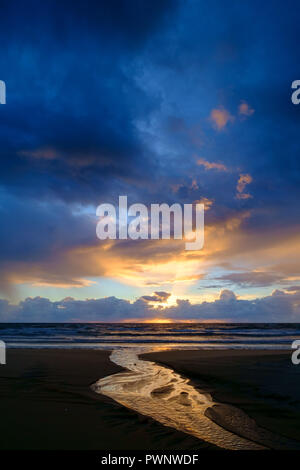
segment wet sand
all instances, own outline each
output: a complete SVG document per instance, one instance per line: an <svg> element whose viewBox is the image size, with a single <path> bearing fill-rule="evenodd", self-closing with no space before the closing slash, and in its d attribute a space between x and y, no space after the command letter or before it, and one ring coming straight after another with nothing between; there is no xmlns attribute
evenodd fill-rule
<svg viewBox="0 0 300 470"><path fill-rule="evenodd" d="M109 352L90 350L11 349L7 351L7 364L0 367L0 449L67 449L120 450L211 449L216 448L193 437L164 426L123 407L109 398L95 393L90 389L90 385L100 378L123 370L109 360Z"/></svg>
<svg viewBox="0 0 300 470"><path fill-rule="evenodd" d="M84 350L61 350L13 349L7 351L7 365L0 367L0 449L72 449L131 450L197 450L218 448L194 437L165 426L126 408L107 397L93 392L89 386L101 378L120 372L122 368L111 362L107 351ZM230 404L248 414L261 428L300 442L300 368L291 364L290 351L166 351L142 355L144 359L148 359L170 367L186 377L200 390L209 392L220 405L211 409L208 417L232 432Z"/></svg>
<svg viewBox="0 0 300 470"><path fill-rule="evenodd" d="M192 383L200 390L209 392L220 405L213 408L210 413L210 418L223 425L225 429L236 431L232 426L232 415L231 404L255 420L256 425L277 435L300 442L300 366L293 365L291 361L291 351L258 351L244 350L204 351L169 351L147 354L141 357L172 368L177 372L191 379ZM297 443L288 442L286 448L298 448ZM271 448L282 448L274 439Z"/></svg>
<svg viewBox="0 0 300 470"><path fill-rule="evenodd" d="M113 351L110 357L111 361L127 370L98 380L91 388L98 393L107 396L126 407L141 414L152 418L163 425L196 437L200 440L227 450L262 450L270 447L270 442L277 440L272 436L266 436L266 431L261 430L253 425L253 421L238 409L234 407L228 408L222 405L222 416L225 407L232 427L239 432L233 432L224 428L223 423L219 424L220 418L220 406L209 393L204 393L196 389L190 380L177 373L171 368L160 365L156 362L142 359L135 347L126 349ZM216 417L216 406L219 414ZM286 446L287 442L279 444Z"/></svg>

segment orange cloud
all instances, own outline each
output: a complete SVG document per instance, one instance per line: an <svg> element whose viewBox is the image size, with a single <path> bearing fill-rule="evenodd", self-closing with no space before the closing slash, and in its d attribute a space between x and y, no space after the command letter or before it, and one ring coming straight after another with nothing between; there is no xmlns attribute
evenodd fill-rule
<svg viewBox="0 0 300 470"><path fill-rule="evenodd" d="M206 226L206 242L203 250L191 253L184 250L184 240L148 240L131 242L131 240L110 240L89 246L78 246L64 252L60 252L56 257L50 257L40 262L31 264L19 262L6 266L5 270L7 281L13 284L29 283L36 286L49 286L65 288L70 287L88 287L91 283L90 278L106 277L121 282L141 288L155 286L172 285L175 290L183 289L200 280L204 277L206 261L220 252L225 251L229 241L225 233L235 231L239 226L243 217L237 215L218 225ZM6 280L0 277L0 286Z"/></svg>
<svg viewBox="0 0 300 470"><path fill-rule="evenodd" d="M206 170L217 169L215 170L222 171L228 171L227 167L224 164L215 162L209 162L206 160L202 158L200 158L197 160L197 164L205 167Z"/></svg>
<svg viewBox="0 0 300 470"><path fill-rule="evenodd" d="M251 194L247 193L239 193L236 195L237 199L249 199L253 197Z"/></svg>
<svg viewBox="0 0 300 470"><path fill-rule="evenodd" d="M253 181L253 179L250 174L240 174L236 189L237 189L237 193L236 195L237 199L248 199L253 197L248 193L244 193L244 191L245 187Z"/></svg>
<svg viewBox="0 0 300 470"><path fill-rule="evenodd" d="M205 211L210 210L214 202L213 200L205 197L201 197L200 199L195 201L195 204L204 204L204 209Z"/></svg>
<svg viewBox="0 0 300 470"><path fill-rule="evenodd" d="M218 130L222 130L229 122L233 122L235 117L231 115L227 110L223 108L218 108L220 109L213 109L210 114L210 119L212 122L214 127Z"/></svg>
<svg viewBox="0 0 300 470"><path fill-rule="evenodd" d="M197 300L192 298L191 287L195 288L203 283L203 293L198 298L208 300L204 281L207 274L216 267L221 267L227 271L251 271L285 273L284 279L294 283L299 279L300 267L295 255L300 249L299 229L294 233L287 227L281 227L277 231L273 228L267 232L265 226L254 232L246 229L244 222L251 217L251 211L231 210L224 219L208 221L205 227L205 244L202 250L188 253L184 248L184 240L146 240L142 241L118 240L100 241L91 246L78 246L38 262L27 263L18 262L4 266L3 274L11 284L27 283L60 287L79 287L86 288L85 283L90 284L89 278L94 279L104 277L143 290L142 294L148 294L153 285L160 291L172 292L172 298L188 298L192 304ZM240 181L240 189L244 190L243 181ZM250 177L241 179L249 183Z"/></svg>
<svg viewBox="0 0 300 470"><path fill-rule="evenodd" d="M238 110L239 114L245 117L249 117L250 116L254 113L254 109L253 109L244 101L242 101L239 106Z"/></svg>
<svg viewBox="0 0 300 470"><path fill-rule="evenodd" d="M71 279L70 281L66 282L62 282L58 280L53 279L52 281L50 280L46 281L34 281L32 284L33 287L45 287L66 288L79 288L91 286L93 284L97 284L96 282L88 279L83 279L77 278L79 279Z"/></svg>

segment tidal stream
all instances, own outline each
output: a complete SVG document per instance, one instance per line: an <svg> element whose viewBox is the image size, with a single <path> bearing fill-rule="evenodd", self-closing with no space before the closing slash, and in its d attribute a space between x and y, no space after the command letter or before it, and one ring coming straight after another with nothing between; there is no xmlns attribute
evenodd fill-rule
<svg viewBox="0 0 300 470"><path fill-rule="evenodd" d="M123 348L115 350L111 353L110 360L128 370L98 380L92 387L95 392L105 395L126 407L152 418L162 424L173 428L225 449L238 450L253 450L264 449L264 446L247 439L225 429L209 418L206 412L217 404L208 393L201 393L190 384L188 379L184 378L169 368L161 366L153 362L141 360L137 355L150 351Z"/></svg>

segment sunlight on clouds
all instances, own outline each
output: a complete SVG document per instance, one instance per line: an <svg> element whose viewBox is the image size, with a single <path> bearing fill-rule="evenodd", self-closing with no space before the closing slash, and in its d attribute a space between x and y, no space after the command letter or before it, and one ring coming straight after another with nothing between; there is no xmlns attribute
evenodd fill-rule
<svg viewBox="0 0 300 470"><path fill-rule="evenodd" d="M77 288L88 287L94 284L98 284L96 283L98 282L87 279L75 279L71 282L67 282L51 281L53 282L47 281L37 281L30 284L34 287L46 287L67 288Z"/></svg>
<svg viewBox="0 0 300 470"><path fill-rule="evenodd" d="M203 158L199 158L197 161L197 165L202 166L207 170L211 170L214 169L220 171L228 171L227 167L224 164L215 162L209 162Z"/></svg>
<svg viewBox="0 0 300 470"><path fill-rule="evenodd" d="M240 174L239 179L237 183L236 189L237 191L236 198L239 199L247 199L252 198L252 195L248 193L245 193L244 191L247 185L249 185L253 180L252 176L249 174Z"/></svg>
<svg viewBox="0 0 300 470"><path fill-rule="evenodd" d="M250 107L250 106L247 102L243 101L242 101L239 106L238 110L239 114L245 117L249 117L250 116L254 113L254 109Z"/></svg>
<svg viewBox="0 0 300 470"><path fill-rule="evenodd" d="M213 109L210 114L210 119L213 125L213 127L217 129L217 130L221 130L225 128L227 124L234 121L234 116L231 115L229 111L228 111L224 108L219 108L217 109Z"/></svg>
<svg viewBox="0 0 300 470"><path fill-rule="evenodd" d="M139 287L148 286L154 286L164 284L189 283L194 282L203 277L203 275L199 273L199 261L195 260L175 260L171 261L162 261L161 263L145 264L141 266L140 270L135 272L130 270L124 274L124 278L131 282L138 283Z"/></svg>

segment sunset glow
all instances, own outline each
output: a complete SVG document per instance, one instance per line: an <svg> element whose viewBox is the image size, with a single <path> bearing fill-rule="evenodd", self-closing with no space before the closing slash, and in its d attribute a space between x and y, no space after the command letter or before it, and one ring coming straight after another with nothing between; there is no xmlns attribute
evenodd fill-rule
<svg viewBox="0 0 300 470"><path fill-rule="evenodd" d="M254 7L243 3L236 8L218 1L215 6L196 2L151 2L151 15L144 1L139 21L135 21L136 7L124 8L121 25L114 5L107 6L103 15L101 2L95 6L95 17L88 12L94 8L68 6L65 39L52 33L53 25L59 24L55 11L64 9L64 2L48 9L41 4L37 8L38 25L29 17L13 31L3 25L2 80L6 85L6 104L0 104L2 139L0 262L0 321L86 321L123 322L133 318L142 321L212 321L226 319L234 321L296 321L299 315L300 263L296 255L300 249L298 196L299 190L299 160L297 152L299 108L291 101L291 81L296 80L298 59L291 31L299 31L292 14L287 17L276 6L252 22L246 17ZM175 229L174 220L180 220L183 238L196 228L196 219L190 224L187 210L204 204L204 245L190 251ZM170 208L169 216L157 217L153 238L149 216L160 206ZM15 17L9 7L3 7L8 24L14 24ZM107 226L100 221L106 216L116 234L107 238ZM124 228L129 229L135 226L134 237L124 236ZM181 208L176 219L173 206ZM104 229L99 239L96 227ZM108 205L113 211L106 215Z"/></svg>

